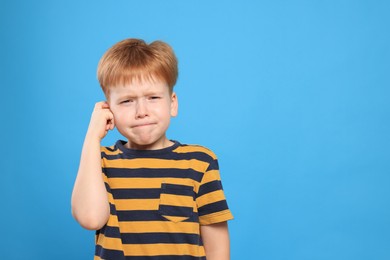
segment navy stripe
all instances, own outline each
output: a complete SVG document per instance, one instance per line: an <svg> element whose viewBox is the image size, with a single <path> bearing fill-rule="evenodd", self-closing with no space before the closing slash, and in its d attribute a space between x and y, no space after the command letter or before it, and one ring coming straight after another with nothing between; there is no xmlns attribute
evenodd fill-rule
<svg viewBox="0 0 390 260"><path fill-rule="evenodd" d="M179 185L163 183L161 193L164 194L182 195L187 196L194 197L195 193L192 186Z"/></svg>
<svg viewBox="0 0 390 260"><path fill-rule="evenodd" d="M166 219L160 214L159 214L158 210L133 210L131 211L118 211L118 214L117 214L119 221L170 221ZM194 213L193 213L190 218L182 222L198 222L198 215Z"/></svg>
<svg viewBox="0 0 390 260"><path fill-rule="evenodd" d="M198 209L199 213L199 216L201 216L217 212L222 211L228 209L228 206L226 200L222 200L217 202L208 204L203 206Z"/></svg>
<svg viewBox="0 0 390 260"><path fill-rule="evenodd" d="M209 161L210 163L206 171L206 172L212 170L219 170L219 165L217 160L211 158Z"/></svg>
<svg viewBox="0 0 390 260"><path fill-rule="evenodd" d="M170 216L189 217L193 214L193 207L187 207L173 206L163 205L159 205L159 213L162 215Z"/></svg>
<svg viewBox="0 0 390 260"><path fill-rule="evenodd" d="M162 186L162 188L167 189L173 189L188 190L192 191L194 187L185 185L177 184L163 183Z"/></svg>
<svg viewBox="0 0 390 260"><path fill-rule="evenodd" d="M210 161L214 160L211 156L206 153L202 152L194 152L178 153L172 152L171 154L167 153L159 154L158 155L152 154L140 154L137 156L133 156L121 153L121 154L114 155L106 154L105 152L101 152L101 157L107 160L128 159L140 158L153 159L157 158L155 159L181 160L196 159L202 161Z"/></svg>
<svg viewBox="0 0 390 260"><path fill-rule="evenodd" d="M97 235L101 233L106 237L116 238L120 238L124 244L140 244L163 243L176 243L180 244L182 243L198 245L203 245L199 234L174 233L163 233L159 232L153 233L124 233L120 234L119 228L117 227L106 226L97 232Z"/></svg>
<svg viewBox="0 0 390 260"><path fill-rule="evenodd" d="M119 149L115 146L108 146L110 147L105 147L106 149L112 152L116 151Z"/></svg>
<svg viewBox="0 0 390 260"><path fill-rule="evenodd" d="M106 192L110 192L110 187L108 183L104 182L106 190L108 191Z"/></svg>
<svg viewBox="0 0 390 260"><path fill-rule="evenodd" d="M221 190L222 190L222 185L220 181L219 180L215 180L207 183L200 186L197 197L198 196L199 197L203 195L214 191Z"/></svg>
<svg viewBox="0 0 390 260"><path fill-rule="evenodd" d="M200 245L200 236L197 234L174 233L173 233L122 233L121 237L123 244L145 244L164 243L185 244Z"/></svg>
<svg viewBox="0 0 390 260"><path fill-rule="evenodd" d="M110 203L109 204L110 208L110 212L112 215L116 215L116 206L114 204Z"/></svg>
<svg viewBox="0 0 390 260"><path fill-rule="evenodd" d="M138 188L132 189L112 189L111 192L114 198L117 199L155 199L160 198L160 193L166 194L181 195L193 197L195 196L195 192L193 191L191 186L191 190L187 189L167 189L153 188L145 189Z"/></svg>
<svg viewBox="0 0 390 260"><path fill-rule="evenodd" d="M108 160L125 159L143 158L152 159L157 158L155 159L182 160L194 159L207 162L214 161L214 158L208 154L204 152L198 152L198 151L182 153L177 153L173 151L170 153L154 153L149 151L147 152L141 151L137 151L137 153L132 155L133 154L122 153L114 155L106 154L105 152L101 152L101 157Z"/></svg>
<svg viewBox="0 0 390 260"><path fill-rule="evenodd" d="M103 236L115 238L120 238L120 232L119 227L116 227L108 226L107 225L103 227L99 232L103 234L105 235Z"/></svg>
<svg viewBox="0 0 390 260"><path fill-rule="evenodd" d="M115 199L158 199L160 196L161 191L160 187L155 189L112 189L112 194Z"/></svg>
<svg viewBox="0 0 390 260"><path fill-rule="evenodd" d="M117 168L103 168L103 172L105 173L108 178L122 178L120 177L127 178L184 178L191 179L195 181L200 182L203 176L202 172L195 171L194 169L178 169L174 168L158 169L149 169L141 168L137 169Z"/></svg>
<svg viewBox="0 0 390 260"><path fill-rule="evenodd" d="M96 245L95 250L95 255L98 256L103 259L108 260L123 260L128 259L124 257L124 253L122 251L116 250L112 250L103 248L99 245Z"/></svg>

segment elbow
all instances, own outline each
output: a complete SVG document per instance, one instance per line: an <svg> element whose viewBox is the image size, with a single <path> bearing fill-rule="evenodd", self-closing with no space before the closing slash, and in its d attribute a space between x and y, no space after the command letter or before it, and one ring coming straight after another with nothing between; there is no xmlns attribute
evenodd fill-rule
<svg viewBox="0 0 390 260"><path fill-rule="evenodd" d="M88 230L98 230L102 228L106 223L107 222L102 222L92 218L89 219L87 218L83 219L76 219L80 225L84 228Z"/></svg>
<svg viewBox="0 0 390 260"><path fill-rule="evenodd" d="M80 212L72 208L72 215L77 222L84 228L88 230L98 230L102 228L107 222L109 217L109 213L105 214L99 214L92 212Z"/></svg>

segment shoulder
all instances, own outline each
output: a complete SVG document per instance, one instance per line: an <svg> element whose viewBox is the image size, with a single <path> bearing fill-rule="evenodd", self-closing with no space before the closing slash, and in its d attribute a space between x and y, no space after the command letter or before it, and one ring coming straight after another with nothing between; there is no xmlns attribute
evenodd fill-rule
<svg viewBox="0 0 390 260"><path fill-rule="evenodd" d="M119 141L114 144L115 145L107 146L101 146L100 149L102 156L106 155L110 156L111 155L117 155L123 153L118 144L119 142Z"/></svg>
<svg viewBox="0 0 390 260"><path fill-rule="evenodd" d="M204 146L195 144L180 144L173 152L180 154L187 154L191 155L196 156L196 155L204 157L208 157L213 160L216 160L217 158L216 154L210 149Z"/></svg>

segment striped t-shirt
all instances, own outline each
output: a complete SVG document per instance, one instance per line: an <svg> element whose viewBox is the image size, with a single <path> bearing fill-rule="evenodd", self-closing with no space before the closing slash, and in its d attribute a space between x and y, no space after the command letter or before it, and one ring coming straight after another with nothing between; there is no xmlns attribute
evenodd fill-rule
<svg viewBox="0 0 390 260"><path fill-rule="evenodd" d="M201 146L193 145L185 145L175 141L173 146L158 150L134 150L124 147L125 141L119 141L112 147L102 147L102 168L110 205L110 216L106 225L96 233L96 240L95 259L118 260L180 260L205 259L205 253L200 234L200 225L206 225L231 220L233 216L228 208L222 188L217 158L213 152Z"/></svg>

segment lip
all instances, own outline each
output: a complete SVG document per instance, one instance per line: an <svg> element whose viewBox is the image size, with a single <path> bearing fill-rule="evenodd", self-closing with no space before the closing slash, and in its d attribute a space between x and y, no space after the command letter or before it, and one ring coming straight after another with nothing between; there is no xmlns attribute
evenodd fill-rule
<svg viewBox="0 0 390 260"><path fill-rule="evenodd" d="M134 125L133 128L138 128L152 125L155 123L142 123L140 124Z"/></svg>

